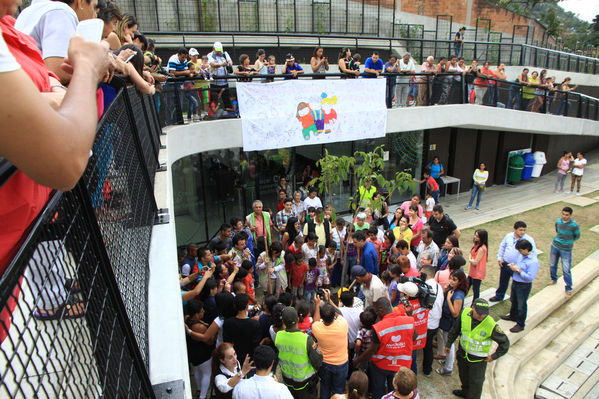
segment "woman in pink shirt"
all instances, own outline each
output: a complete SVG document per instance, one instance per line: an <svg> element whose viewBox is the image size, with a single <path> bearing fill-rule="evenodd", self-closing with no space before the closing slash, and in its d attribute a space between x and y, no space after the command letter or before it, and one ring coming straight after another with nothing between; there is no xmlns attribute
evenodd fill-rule
<svg viewBox="0 0 599 399"><path fill-rule="evenodd" d="M434 279L444 290L448 287L449 281L450 276L453 271L461 269L466 263L465 259L462 255L461 249L455 246L450 252L449 257L450 259L447 266L445 270L438 271L435 275Z"/></svg>
<svg viewBox="0 0 599 399"><path fill-rule="evenodd" d="M413 233L410 245L412 248L416 248L421 241L421 233L423 229L424 225L421 217L419 217L419 205L412 205L409 210L409 226Z"/></svg>
<svg viewBox="0 0 599 399"><path fill-rule="evenodd" d="M563 156L559 160L557 164L558 171L557 172L557 179L555 185L555 193L563 192L565 179L566 179L567 173L570 167L570 164L574 159L571 152L564 151ZM559 186L559 191L558 189Z"/></svg>
<svg viewBox="0 0 599 399"><path fill-rule="evenodd" d="M488 232L484 229L479 229L475 231L473 242L474 244L471 250L469 258L470 268L468 275L468 279L473 291L473 300L477 299L480 294L480 287L482 280L484 280L486 272L486 266L488 251Z"/></svg>

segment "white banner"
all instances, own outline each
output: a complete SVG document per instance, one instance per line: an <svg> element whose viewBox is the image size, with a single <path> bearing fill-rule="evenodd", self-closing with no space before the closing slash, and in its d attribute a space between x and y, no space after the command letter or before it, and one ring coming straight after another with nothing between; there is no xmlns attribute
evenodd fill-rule
<svg viewBox="0 0 599 399"><path fill-rule="evenodd" d="M237 83L236 87L242 124L244 151L254 151L344 141L351 141L371 138L384 137L386 130L387 111L385 102L386 88L386 78L314 80L291 80L268 83Z"/></svg>

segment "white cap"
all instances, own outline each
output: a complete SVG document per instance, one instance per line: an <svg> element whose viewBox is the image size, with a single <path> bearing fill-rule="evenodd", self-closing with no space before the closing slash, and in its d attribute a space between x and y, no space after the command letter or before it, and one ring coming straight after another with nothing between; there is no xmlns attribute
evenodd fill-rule
<svg viewBox="0 0 599 399"><path fill-rule="evenodd" d="M195 56L199 55L199 53L196 48L191 48L189 51L189 56Z"/></svg>
<svg viewBox="0 0 599 399"><path fill-rule="evenodd" d="M418 287L415 283L411 282L405 282L407 283L398 284L398 287L397 285L399 291L405 294L409 297L417 297L418 293Z"/></svg>
<svg viewBox="0 0 599 399"><path fill-rule="evenodd" d="M363 212L361 212L357 214L356 218L359 219L364 219L365 221L366 217L366 214Z"/></svg>
<svg viewBox="0 0 599 399"><path fill-rule="evenodd" d="M223 46L221 42L214 42L214 43L213 47L215 51L223 51Z"/></svg>

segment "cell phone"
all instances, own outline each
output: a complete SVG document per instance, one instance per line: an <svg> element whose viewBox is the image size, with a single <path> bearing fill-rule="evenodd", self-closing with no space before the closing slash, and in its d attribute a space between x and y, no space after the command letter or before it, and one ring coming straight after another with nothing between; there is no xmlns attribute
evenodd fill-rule
<svg viewBox="0 0 599 399"><path fill-rule="evenodd" d="M86 41L96 42L100 42L102 38L102 34L104 26L104 22L100 19L96 18L82 21L78 24L77 28L76 33L81 35Z"/></svg>
<svg viewBox="0 0 599 399"><path fill-rule="evenodd" d="M128 63L135 55L136 54L132 54L132 55L128 57L125 61L125 63Z"/></svg>

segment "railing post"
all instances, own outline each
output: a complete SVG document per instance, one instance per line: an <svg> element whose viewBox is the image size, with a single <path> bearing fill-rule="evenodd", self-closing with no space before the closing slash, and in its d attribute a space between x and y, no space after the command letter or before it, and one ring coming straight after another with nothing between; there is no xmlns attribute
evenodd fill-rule
<svg viewBox="0 0 599 399"><path fill-rule="evenodd" d="M571 58L570 54L568 54L567 61L567 71L570 72L571 70Z"/></svg>
<svg viewBox="0 0 599 399"><path fill-rule="evenodd" d="M568 93L566 90L565 95L565 107L564 116L566 116L567 117L569 113L569 104L568 97Z"/></svg>
<svg viewBox="0 0 599 399"><path fill-rule="evenodd" d="M175 124L179 125L183 125L184 123L184 119L182 113L182 100L180 90L180 86L179 82L173 82L174 89L175 105L176 120Z"/></svg>
<svg viewBox="0 0 599 399"><path fill-rule="evenodd" d="M524 46L522 45L520 45L520 56L519 65L522 66L524 65Z"/></svg>
<svg viewBox="0 0 599 399"><path fill-rule="evenodd" d="M556 60L557 64L556 68L557 70L561 70L560 53L561 52L557 52L557 55Z"/></svg>
<svg viewBox="0 0 599 399"><path fill-rule="evenodd" d="M578 95L578 104L577 117L580 118L582 117L582 96L580 95Z"/></svg>

